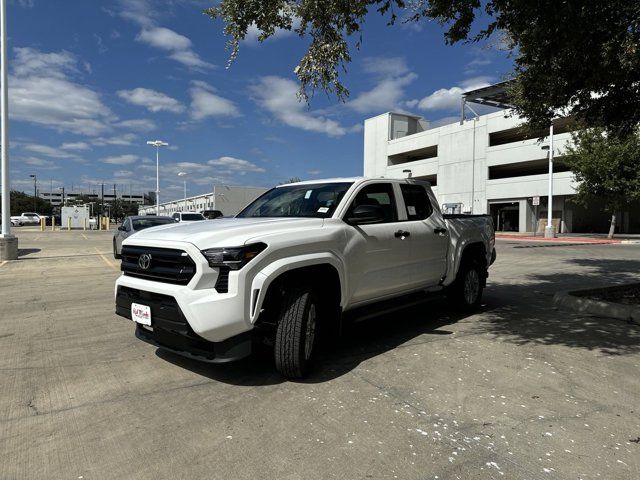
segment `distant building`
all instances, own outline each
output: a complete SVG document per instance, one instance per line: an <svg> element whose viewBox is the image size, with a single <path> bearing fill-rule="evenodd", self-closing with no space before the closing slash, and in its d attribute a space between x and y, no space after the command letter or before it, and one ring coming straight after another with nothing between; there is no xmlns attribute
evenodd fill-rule
<svg viewBox="0 0 640 480"><path fill-rule="evenodd" d="M389 112L366 120L364 131L364 175L372 177L402 178L410 175L414 178L430 181L444 210L455 213L491 214L497 231L513 231L518 232L545 231L548 207L549 164L548 157L548 131L530 134L518 127L525 121L511 112L506 102L504 84L497 84L462 94L462 113L460 122L432 128L428 122L419 116ZM554 161L552 218L558 232L604 232L608 230L610 213L604 211L601 204L594 202L587 207L575 202L575 177L563 160L563 153L571 140L570 123L565 119L554 120ZM619 232L640 233L640 205L635 205L626 212L619 212ZM485 104L504 109L493 113L465 118L465 105L469 103ZM546 136L542 142L538 138Z"/></svg>
<svg viewBox="0 0 640 480"><path fill-rule="evenodd" d="M140 194L118 193L114 196L113 191L109 192L105 191L104 196L104 203L111 203L116 199L134 203L141 205L149 202L150 200L146 194ZM67 204L72 203L77 197L87 197L92 201L98 203L102 201L102 197L101 193L91 193L83 191L64 191L64 199ZM44 200L49 201L54 207L61 206L63 199L63 190L56 190L52 192L39 191L38 196Z"/></svg>
<svg viewBox="0 0 640 480"><path fill-rule="evenodd" d="M226 216L232 216L236 214L256 198L268 190L268 188L258 187L236 186L224 186L214 186L212 192L160 204L159 209L159 215L170 215L175 212L186 211L201 212L205 210L219 210ZM156 205L146 205L139 208L139 215L156 214Z"/></svg>

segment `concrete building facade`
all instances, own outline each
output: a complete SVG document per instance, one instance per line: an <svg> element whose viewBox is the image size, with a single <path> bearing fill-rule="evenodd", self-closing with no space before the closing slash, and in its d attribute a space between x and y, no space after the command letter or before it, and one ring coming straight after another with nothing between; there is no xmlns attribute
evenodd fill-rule
<svg viewBox="0 0 640 480"><path fill-rule="evenodd" d="M84 191L63 191L61 189L50 192L44 191L37 192L39 197L49 202L56 207L62 205L64 196L64 202L67 204L73 203L76 198L83 196L88 198L92 201L97 203L101 202L104 197L104 203L112 203L117 199L138 204L149 203L149 197L144 194L121 193L117 193L114 195L113 191L105 191L104 196L102 197L101 193L91 193Z"/></svg>
<svg viewBox="0 0 640 480"><path fill-rule="evenodd" d="M160 215L170 215L175 212L186 211L201 212L205 210L219 210L226 216L232 216L236 214L256 198L268 190L268 188L258 187L216 185L210 193L185 198L163 203L160 204ZM139 208L139 215L156 214L156 205L147 205Z"/></svg>
<svg viewBox="0 0 640 480"><path fill-rule="evenodd" d="M364 131L364 176L404 177L409 176L430 181L444 209L453 213L491 214L497 231L543 232L547 222L548 168L548 136L541 141L538 135L528 135L520 126L524 121L506 109L433 129L422 117L396 113L385 113L366 120ZM571 136L568 121L560 119L554 123L553 224L558 232L602 232L608 229L609 215L598 205L591 205L587 208L572 201L575 194L575 180L571 171L561 160ZM640 219L637 210L622 213L619 231L631 233L640 232Z"/></svg>

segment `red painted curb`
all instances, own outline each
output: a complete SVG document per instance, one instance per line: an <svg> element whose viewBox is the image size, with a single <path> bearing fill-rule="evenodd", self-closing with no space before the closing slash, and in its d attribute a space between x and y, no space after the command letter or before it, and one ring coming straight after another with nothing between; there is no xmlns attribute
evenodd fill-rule
<svg viewBox="0 0 640 480"><path fill-rule="evenodd" d="M533 236L508 235L502 234L495 234L496 239L523 241L538 241L545 242L568 243L598 244L614 244L621 243L623 240L607 239L602 239L586 237L569 237L547 238L540 236L533 237Z"/></svg>

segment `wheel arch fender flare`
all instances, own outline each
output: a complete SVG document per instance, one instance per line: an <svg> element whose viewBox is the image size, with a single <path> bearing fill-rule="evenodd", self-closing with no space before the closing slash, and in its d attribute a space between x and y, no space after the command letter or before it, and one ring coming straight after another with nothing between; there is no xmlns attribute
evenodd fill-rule
<svg viewBox="0 0 640 480"><path fill-rule="evenodd" d="M251 323L255 323L264 304L269 287L280 276L289 272L307 267L311 267L321 265L328 265L334 268L337 272L340 284L340 306L342 306L346 300L346 294L345 273L344 264L341 259L334 254L329 252L322 252L288 257L280 259L270 264L256 274L252 282L250 294L250 308L249 313Z"/></svg>

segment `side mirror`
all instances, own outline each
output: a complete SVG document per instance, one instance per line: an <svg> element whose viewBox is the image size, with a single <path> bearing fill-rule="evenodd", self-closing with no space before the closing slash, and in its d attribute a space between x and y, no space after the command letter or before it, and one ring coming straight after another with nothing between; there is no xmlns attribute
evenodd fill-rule
<svg viewBox="0 0 640 480"><path fill-rule="evenodd" d="M119 231L123 231L126 232L127 230L127 228L123 225L119 226L118 229Z"/></svg>
<svg viewBox="0 0 640 480"><path fill-rule="evenodd" d="M360 205L353 210L346 219L347 223L354 225L358 225L375 224L384 222L385 216L382 207L379 205Z"/></svg>

